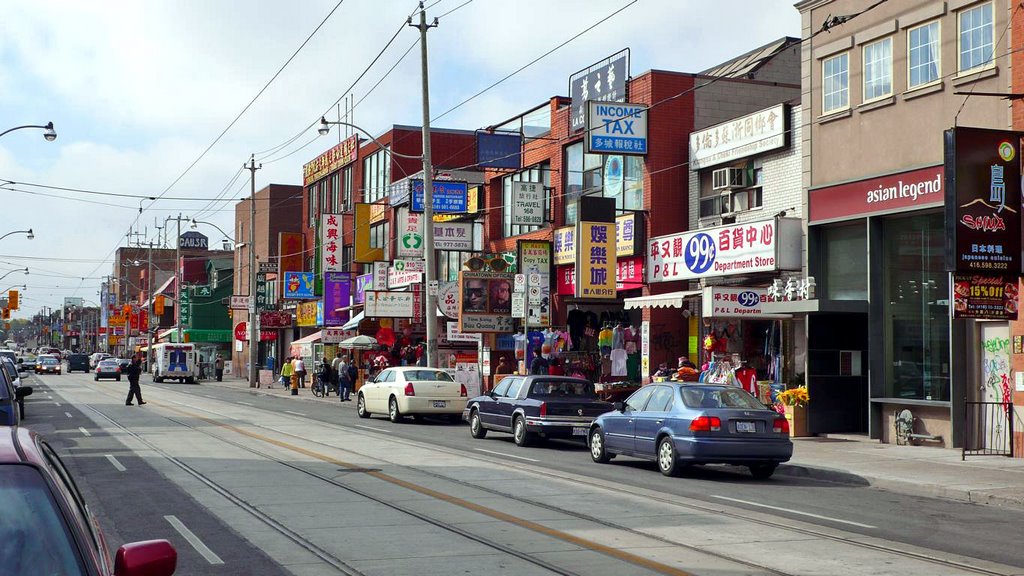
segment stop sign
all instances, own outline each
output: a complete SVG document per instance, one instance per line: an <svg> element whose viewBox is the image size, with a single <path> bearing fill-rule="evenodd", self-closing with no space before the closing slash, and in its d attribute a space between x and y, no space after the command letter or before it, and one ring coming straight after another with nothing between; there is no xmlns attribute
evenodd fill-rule
<svg viewBox="0 0 1024 576"><path fill-rule="evenodd" d="M244 341L248 340L247 331L247 322L242 321L235 325L234 330L234 335L235 339L240 341Z"/></svg>

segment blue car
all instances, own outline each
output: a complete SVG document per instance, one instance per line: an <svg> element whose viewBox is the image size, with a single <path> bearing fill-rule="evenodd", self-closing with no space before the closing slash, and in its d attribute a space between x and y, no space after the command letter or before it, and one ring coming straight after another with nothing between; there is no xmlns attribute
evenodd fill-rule
<svg viewBox="0 0 1024 576"><path fill-rule="evenodd" d="M13 381L8 375L5 369L0 369L0 426L15 426L19 424L23 413L23 399L32 393L32 388L27 386L23 386L15 388Z"/></svg>
<svg viewBox="0 0 1024 576"><path fill-rule="evenodd" d="M767 408L744 390L733 386L706 384L660 383L642 387L623 403L616 403L614 411L599 416L592 425L588 436L591 455L595 462L606 463L618 454L656 461L659 469L665 476L676 476L686 467L693 464L721 463L747 466L754 478L765 479L772 475L779 463L788 461L792 455L793 446L789 436L789 423L783 416Z"/></svg>

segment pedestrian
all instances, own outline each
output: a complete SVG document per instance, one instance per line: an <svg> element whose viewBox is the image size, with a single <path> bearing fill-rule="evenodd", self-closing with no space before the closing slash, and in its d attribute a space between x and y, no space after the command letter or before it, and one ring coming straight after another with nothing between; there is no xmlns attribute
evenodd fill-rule
<svg viewBox="0 0 1024 576"><path fill-rule="evenodd" d="M294 360L294 372L298 380L298 384L300 388L305 388L305 378L307 374L306 372L305 365L303 360L300 356L296 356Z"/></svg>
<svg viewBox="0 0 1024 576"><path fill-rule="evenodd" d="M220 382L223 381L224 367L224 360L222 354L217 354L215 361L215 375L216 381Z"/></svg>
<svg viewBox="0 0 1024 576"><path fill-rule="evenodd" d="M129 392L125 402L126 406L133 406L132 399L135 398L140 406L146 404L142 399L139 381L141 373L141 361L137 354L132 359L126 371L129 382Z"/></svg>
<svg viewBox="0 0 1024 576"><path fill-rule="evenodd" d="M336 365L336 377L338 384L338 394L340 402L344 402L349 400L349 392L352 387L352 379L349 370L350 367L347 356L339 353L335 359Z"/></svg>
<svg viewBox="0 0 1024 576"><path fill-rule="evenodd" d="M417 362L416 350L411 344L406 346L403 351L403 366L415 366Z"/></svg>
<svg viewBox="0 0 1024 576"><path fill-rule="evenodd" d="M287 357L282 365L281 380L281 384L283 388L289 389L294 372L291 356Z"/></svg>
<svg viewBox="0 0 1024 576"><path fill-rule="evenodd" d="M323 356L321 360L319 373L317 374L318 382L324 397L328 396L332 379L332 370L331 365L326 356Z"/></svg>
<svg viewBox="0 0 1024 576"><path fill-rule="evenodd" d="M540 348L534 349L535 355L530 366L530 374L537 375L548 375L549 361L542 356Z"/></svg>
<svg viewBox="0 0 1024 576"><path fill-rule="evenodd" d="M339 371L343 356L341 352L337 352L335 358L331 361L332 375L332 386L337 392L340 398L341 395L340 384L341 373Z"/></svg>

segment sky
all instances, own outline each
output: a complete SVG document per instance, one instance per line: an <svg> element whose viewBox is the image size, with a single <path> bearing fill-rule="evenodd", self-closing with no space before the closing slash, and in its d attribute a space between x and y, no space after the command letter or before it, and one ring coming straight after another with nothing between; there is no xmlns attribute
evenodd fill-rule
<svg viewBox="0 0 1024 576"><path fill-rule="evenodd" d="M264 167L256 173L256 185L301 183L302 165L338 142L337 127L321 138L312 126L322 114L337 119L336 103L355 94L354 123L377 136L394 124L421 125L419 50L417 30L403 24L417 6L413 0L333 0L218 2L199 0L0 2L0 132L19 125L53 122L59 137L48 143L39 129L21 129L0 137L0 181L0 191L5 215L0 234L32 228L35 239L16 233L0 240L0 278L2 292L12 285L26 285L17 319L31 317L44 306L59 307L68 295L95 304L102 278L112 273L113 251L127 244L130 230L135 240L153 241L168 217L196 218L232 231L234 203L249 191L248 172L238 173L252 153ZM434 126L472 130L498 123L567 92L569 75L628 46L633 77L649 69L697 72L784 36L799 36L799 14L789 0L429 0L427 18L442 17L428 34L431 117L436 117L625 6L623 10L496 87L440 118ZM397 37L361 81L351 86L397 31ZM218 247L224 234L203 223L198 228ZM294 54L293 58L233 126L233 121ZM32 184L101 192L97 194L46 189Z"/></svg>

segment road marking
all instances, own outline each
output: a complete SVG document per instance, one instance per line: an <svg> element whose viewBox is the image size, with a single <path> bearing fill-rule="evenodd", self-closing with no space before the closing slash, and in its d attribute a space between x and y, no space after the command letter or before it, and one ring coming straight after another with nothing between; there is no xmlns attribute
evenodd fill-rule
<svg viewBox="0 0 1024 576"><path fill-rule="evenodd" d="M167 515L163 517L192 545L195 550L207 560L209 564L216 565L220 565L224 564L223 560L209 548L175 516Z"/></svg>
<svg viewBox="0 0 1024 576"><path fill-rule="evenodd" d="M105 456L116 469L121 472L125 472L126 468L112 455L108 454Z"/></svg>
<svg viewBox="0 0 1024 576"><path fill-rule="evenodd" d="M55 404L58 408L59 407L62 405L58 402L55 402Z"/></svg>
<svg viewBox="0 0 1024 576"><path fill-rule="evenodd" d="M91 437L91 433L83 427L79 427L79 429L85 436L90 437Z"/></svg>
<svg viewBox="0 0 1024 576"><path fill-rule="evenodd" d="M304 417L308 415L307 414L291 411L286 410L283 412L288 413L293 415L302 416Z"/></svg>
<svg viewBox="0 0 1024 576"><path fill-rule="evenodd" d="M248 402L238 401L238 404L240 404L248 406L253 406L253 404Z"/></svg>
<svg viewBox="0 0 1024 576"><path fill-rule="evenodd" d="M876 529L876 526L869 525L851 521L805 512L798 511L791 508L778 507L765 504L718 495L710 495L714 498L774 510L834 522L846 524L868 529Z"/></svg>
<svg viewBox="0 0 1024 576"><path fill-rule="evenodd" d="M497 451L494 451L478 448L474 450L491 454L518 459L531 462L539 462L539 460L534 459L510 454Z"/></svg>
<svg viewBox="0 0 1024 576"><path fill-rule="evenodd" d="M377 432L387 433L389 432L388 430L369 426L361 425L355 424L357 425L352 425L355 427L370 430Z"/></svg>
<svg viewBox="0 0 1024 576"><path fill-rule="evenodd" d="M67 417L68 418L73 418L72 414L68 412L65 412L65 414Z"/></svg>

